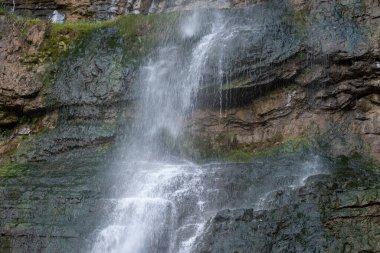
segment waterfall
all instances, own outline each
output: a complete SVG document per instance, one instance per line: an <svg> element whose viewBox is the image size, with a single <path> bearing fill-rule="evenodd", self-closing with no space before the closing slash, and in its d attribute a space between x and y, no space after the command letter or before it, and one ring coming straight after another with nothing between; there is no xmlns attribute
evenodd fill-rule
<svg viewBox="0 0 380 253"><path fill-rule="evenodd" d="M140 70L139 91L141 98L137 106L136 119L124 152L124 161L121 166L131 174L128 180L128 185L124 197L117 201L112 224L100 232L92 252L187 252L191 245L191 241L204 221L202 217L202 194L203 186L200 181L203 173L200 167L185 161L176 163L168 161L169 156L162 156L166 149L156 138L164 133L174 139L181 134L184 118L194 105L193 99L202 79L202 71L205 69L211 47L216 46L219 38L225 29L225 24L217 14L209 31L202 35L189 54L182 45L166 45L158 49L155 56ZM179 29L180 34L184 41L190 40L202 32L198 18L200 14L196 13L184 20ZM189 205L192 209L185 221L178 221L179 215L184 215L183 201L189 200ZM181 232L190 236L182 236L183 240L178 241L178 232Z"/></svg>
<svg viewBox="0 0 380 253"><path fill-rule="evenodd" d="M119 0L111 0L111 4L108 12L109 12L110 19L111 18L115 17L115 16L117 12L118 8L117 3L118 5Z"/></svg>
<svg viewBox="0 0 380 253"><path fill-rule="evenodd" d="M13 0L12 12L14 13L15 11L16 2L17 1Z"/></svg>
<svg viewBox="0 0 380 253"><path fill-rule="evenodd" d="M65 19L65 15L61 11L55 10L54 10L52 15L50 19L52 23L64 23Z"/></svg>
<svg viewBox="0 0 380 253"><path fill-rule="evenodd" d="M196 104L196 95L202 85L210 81L220 86L234 63L234 59L246 53L247 44L259 37L257 20L251 18L250 12L244 16L227 15L219 11L206 11L184 16L183 21L174 29L178 29L178 39L161 46L155 51L141 68L136 86L139 99L136 103L135 118L122 151L122 159L118 164L118 178L121 184L116 186L119 190L118 196L108 201L112 211L103 228L96 232L95 241L89 251L96 253L104 252L117 253L181 253L192 252L196 239L202 232L207 220L219 210L233 207L251 206L263 200L266 193L281 186L302 184L304 177L320 171L319 162L309 165L307 161L301 162L296 167L280 160L276 166L278 175L274 176L267 171L275 171L271 166L267 167L261 163L240 165L218 164L198 165L180 158L173 154L163 139L175 140L183 134L184 120L190 116ZM226 192L231 183L224 178L231 178L241 183L233 193ZM259 187L253 194L252 185Z"/></svg>
<svg viewBox="0 0 380 253"><path fill-rule="evenodd" d="M187 49L178 45L168 45L158 49L156 58L150 60L148 64L142 68L139 86L141 87L141 99L138 104L137 119L135 125L132 131L132 142L133 150L137 150L141 154L153 155L161 152L160 143L155 143L159 145L152 148L152 141L158 135L162 134L163 131L172 138L176 138L181 132L184 119L188 112L194 106L193 99L196 92L202 80L203 71L207 66L210 50L219 43L220 36L224 33L225 25L217 16L211 26L210 31L199 39L192 49L191 53L186 52ZM200 29L194 19L198 14L194 14L193 16L185 20L181 27L180 33L185 42L195 36L198 30ZM192 34L189 34L188 27L192 27ZM131 151L126 149L125 154Z"/></svg>

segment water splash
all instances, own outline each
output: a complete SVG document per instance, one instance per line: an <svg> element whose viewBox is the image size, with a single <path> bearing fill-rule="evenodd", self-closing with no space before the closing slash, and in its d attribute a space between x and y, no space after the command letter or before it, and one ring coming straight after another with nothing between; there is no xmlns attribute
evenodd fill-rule
<svg viewBox="0 0 380 253"><path fill-rule="evenodd" d="M202 198L201 193L203 188L200 182L202 173L198 168L191 165L173 165L161 163L145 162L141 162L135 166L136 172L133 174L127 192L129 193L124 198L116 200L116 205L111 224L101 231L98 236L97 241L92 250L94 253L107 252L117 253L134 252L179 252L175 232L179 230L184 231L198 225L202 204ZM188 223L179 219L178 210L182 215L187 207L183 206L185 201L189 201L188 205L192 208L192 221Z"/></svg>
<svg viewBox="0 0 380 253"><path fill-rule="evenodd" d="M181 27L182 34L183 38L190 38L195 36L196 34L200 32L201 26L200 21L199 12L195 12L190 16L188 17L182 22Z"/></svg>

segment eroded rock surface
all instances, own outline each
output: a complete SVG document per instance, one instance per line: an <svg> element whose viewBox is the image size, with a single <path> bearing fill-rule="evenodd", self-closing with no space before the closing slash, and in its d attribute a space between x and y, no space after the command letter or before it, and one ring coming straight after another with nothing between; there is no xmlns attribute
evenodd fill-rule
<svg viewBox="0 0 380 253"><path fill-rule="evenodd" d="M256 35L244 35L237 41L229 41L234 45L221 45L220 50L228 46L228 54L224 55L226 65L218 66L219 59L210 57L203 78L203 85L199 93L199 108L188 123L188 131L192 141L185 144L196 152L183 151L191 156L202 153L206 156L235 149L251 152L282 143L288 139L320 136L335 155L345 155L357 152L370 153L374 159L380 158L379 121L380 30L379 4L372 1L325 2L311 1L259 1L252 7L224 11L235 13L237 24L241 18L251 13L250 28L258 31ZM46 54L41 54L41 46L49 29L45 23L39 23L28 27L26 33L2 16L3 35L1 41L1 55L5 60L2 69L2 109L0 116L1 127L12 133L27 132L19 129L30 129L30 133L53 127L59 122L73 122L71 126L57 124L63 129L37 142L52 143L36 155L24 150L22 156L37 160L41 157L99 143L109 143L114 139L116 122L125 103L136 99L133 89L133 84L136 77L136 65L129 64L135 60L130 58L133 52L141 50L120 35L116 27L100 28L79 39L75 47L71 49L66 38L58 43L59 50L66 51L70 57L51 68L46 63ZM2 144L2 153L13 151L20 144L19 140ZM33 131L35 124L24 124L25 119L30 119L38 113L38 130ZM139 27L136 34L138 44L147 28ZM215 75L218 70L226 74L221 81ZM129 108L123 117L130 118L133 110ZM59 39L71 36L68 32L60 34ZM48 84L43 90L43 83L47 76Z"/></svg>
<svg viewBox="0 0 380 253"><path fill-rule="evenodd" d="M25 53L26 54L35 55L44 40L47 26L43 23L30 27L25 34L21 34L20 27L17 27L18 24L5 16L0 16L0 28L1 32L0 49L0 55L2 63L0 73L2 77L0 80L0 88L1 104L2 110L11 113L12 109L14 121L0 121L1 126L5 126L17 123L18 114L23 111L28 113L33 111L32 109L27 107L37 96L42 87L42 82L38 78L35 72L25 66L21 62ZM42 106L35 105L38 107L44 107Z"/></svg>
<svg viewBox="0 0 380 253"><path fill-rule="evenodd" d="M360 150L371 153L376 160L380 158L379 117L379 96L380 58L379 16L380 4L369 1L359 5L353 2L324 2L312 1L308 2L298 1L296 6L286 9L277 10L278 2L274 1L256 7L264 6L256 17L257 29L263 31L254 37L242 37L243 43L233 42L236 48L235 52L224 56L232 61L217 69L219 59L210 59L210 71L205 78L204 87L200 94L201 108L189 122L189 132L193 132L197 143L203 145L206 151L215 151L236 149L257 150L293 138L309 136L322 136L335 155L351 153ZM221 72L226 73L226 82L221 83L214 75ZM282 20L274 16L286 16Z"/></svg>
<svg viewBox="0 0 380 253"><path fill-rule="evenodd" d="M45 160L60 153L82 148L101 146L113 142L115 136L118 118L123 117L120 113L127 103L126 90L130 83L130 70L123 62L125 58L122 45L116 51L114 47L109 48L109 43L121 43L122 39L116 33L115 29L104 29L100 32L91 33L76 45L76 49L69 53L60 61L52 56L52 50L58 50L63 54L69 50L67 44L61 40L50 42L52 27L45 22L40 21L32 24L5 15L0 17L0 26L2 26L0 56L3 60L0 84L0 159L1 163L7 163L13 161L36 161ZM71 36L65 33L61 35L64 39Z"/></svg>
<svg viewBox="0 0 380 253"><path fill-rule="evenodd" d="M72 156L61 157L48 163L38 163L2 168L0 172L0 197L1 201L0 210L0 252L79 252L85 248L85 239L98 225L99 218L105 215L102 210L106 211L105 199L108 195L108 187L111 183L105 161L109 158L105 153L92 153L86 152Z"/></svg>
<svg viewBox="0 0 380 253"><path fill-rule="evenodd" d="M352 175L345 174L319 175L308 179L305 186L293 191L286 190L274 191L271 195L273 201L269 210L259 211L252 209L225 210L218 213L206 226L206 231L197 247L196 252L285 252L378 252L380 248L379 239L379 213L380 209L378 177L361 174L366 172L352 168L344 168L344 171L350 170Z"/></svg>
<svg viewBox="0 0 380 253"><path fill-rule="evenodd" d="M17 14L35 17L45 19L51 19L54 15L54 11L59 11L64 15L66 21L73 21L81 19L88 19L105 20L131 13L138 13L159 12L168 11L193 10L203 8L224 8L243 7L260 1L222 0L213 1L209 0L193 0L189 1L177 0L173 1L165 0L100 0L96 1L82 0L55 0L33 1L16 1L14 6L12 0L3 0L3 4L7 9L12 10L14 9ZM128 10L128 3L132 3L132 8Z"/></svg>

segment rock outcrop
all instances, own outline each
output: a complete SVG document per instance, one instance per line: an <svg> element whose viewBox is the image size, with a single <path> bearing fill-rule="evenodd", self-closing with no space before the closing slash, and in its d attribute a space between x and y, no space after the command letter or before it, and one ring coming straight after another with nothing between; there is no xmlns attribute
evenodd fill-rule
<svg viewBox="0 0 380 253"><path fill-rule="evenodd" d="M55 0L33 1L15 1L15 3L11 0L2 0L2 4L9 10L14 10L16 14L46 19L50 19L54 16L54 11L58 11L65 16L65 21L73 21L83 19L105 20L130 13L134 14L139 13L179 11L180 10L192 10L202 8L228 8L245 6L259 1L224 0L210 1L212 0L193 0L189 1L177 0L173 1L165 0L100 0L96 1L84 0ZM132 3L132 8L128 9L128 3Z"/></svg>
<svg viewBox="0 0 380 253"><path fill-rule="evenodd" d="M260 31L262 26L273 28L264 30L254 38L242 38L245 43L233 42L237 45L235 52L230 56L232 64L221 67L228 81L221 85L213 75L216 71L212 67L208 77L206 74L204 88L199 94L202 107L189 122L189 132L193 132L197 143L204 147L201 153L237 150L254 151L294 138L317 136L325 143L324 148L331 148L331 153L338 155L345 155L357 152L369 153L377 160L380 156L380 110L379 106L380 48L379 17L380 5L371 1L358 5L353 2L345 3L311 1L307 2L299 1L297 5L286 11L286 4L279 12L275 7L280 3L275 1L264 5L256 22ZM210 66L217 66L216 59L210 59ZM274 17L285 16L282 20Z"/></svg>
<svg viewBox="0 0 380 253"><path fill-rule="evenodd" d="M78 35L69 34L65 31L52 41L52 27L45 22L39 21L35 23L17 19L5 15L0 17L1 36L0 56L2 60L0 87L0 126L1 134L0 145L1 163L7 163L14 160L40 160L65 151L110 143L115 138L116 120L120 110L126 83L125 68L113 61L114 68L105 69L109 63L119 57L119 62L123 56L120 52L109 48L104 44L104 58L91 58L102 51L98 44L115 39L115 31L107 30L91 42L86 44L88 52L71 61L66 60L61 63L54 57L59 54L64 54L68 48L67 41ZM72 71L63 71L58 69L59 66L69 67Z"/></svg>
<svg viewBox="0 0 380 253"><path fill-rule="evenodd" d="M0 68L0 128L1 132L0 143L0 154L4 155L16 149L19 145L24 136L39 132L43 129L54 128L56 123L56 113L52 110L47 110L44 99L43 82L43 74L46 66L43 63L37 56L45 37L47 30L47 24L43 22L33 25L27 26L25 22L2 15L0 18L0 57L2 64Z"/></svg>
<svg viewBox="0 0 380 253"><path fill-rule="evenodd" d="M188 123L188 135L192 143L184 142L196 152L183 150L187 155L208 157L233 151L250 153L297 138L319 138L322 146L336 155L349 155L356 152L369 153L375 160L380 158L379 121L380 30L379 4L371 1L322 3L316 0L311 2L297 1L272 1L259 3L249 10L259 33L253 38L241 38L226 57L228 63L220 69L228 74L222 84L213 76L217 59L210 58L205 74L203 87L199 92L199 108ZM73 131L53 131L55 141L44 149L44 157L77 147L91 146L95 143L110 143L114 139L117 123L124 104L134 100L133 85L139 52L147 52L141 45L147 35L152 32L151 19L140 18L134 25L134 30L127 30L129 38L122 35L122 22L116 21L107 26L80 31L62 28L59 33L54 33L52 25L42 22L26 24L3 15L1 21L2 32L0 54L5 63L2 67L0 124L4 135L0 150L2 154L9 153L22 149L19 144L23 137L57 126L57 122L67 122L56 127L66 129L69 124ZM123 117L130 118L133 114L130 107ZM22 151L32 157L37 160L39 155L32 155L27 151ZM51 137L36 142L50 142ZM58 60L59 55L66 55L64 60ZM236 9L237 15L246 9ZM137 57L130 60L124 57Z"/></svg>
<svg viewBox="0 0 380 253"><path fill-rule="evenodd" d="M33 112L33 110L43 109L41 104L37 101L33 101L41 90L43 85L41 81L38 77L38 71L33 71L22 64L23 57L26 53L31 56L35 56L45 38L47 26L43 23L30 27L27 31L25 35L22 35L21 30L17 25L17 21L14 22L4 16L0 17L1 38L0 55L2 63L0 75L2 76L0 83L1 105L4 111L15 114L9 115L4 115L0 121L0 126L11 126L17 124L19 120L18 114L22 112L27 113ZM32 105L36 107L34 109Z"/></svg>
<svg viewBox="0 0 380 253"><path fill-rule="evenodd" d="M332 252L376 252L380 249L378 233L379 214L380 208L379 196L378 177L370 178L371 176L360 170L356 171L352 168L343 168L351 171L352 175L320 175L309 178L306 185L294 191L288 192L283 190L272 192L274 200L270 210L258 211L251 209L223 210L216 215L206 226L206 231L199 243L196 252L208 253L217 252ZM365 187L357 188L357 184L366 185Z"/></svg>
<svg viewBox="0 0 380 253"><path fill-rule="evenodd" d="M45 163L41 162L22 166L12 166L0 168L0 197L1 201L0 210L0 252L79 252L84 248L85 238L97 227L99 218L104 216L103 210L108 210L104 200L107 196L107 184L111 183L110 178L104 163L108 156L103 153L81 153L76 158L62 157L53 162Z"/></svg>

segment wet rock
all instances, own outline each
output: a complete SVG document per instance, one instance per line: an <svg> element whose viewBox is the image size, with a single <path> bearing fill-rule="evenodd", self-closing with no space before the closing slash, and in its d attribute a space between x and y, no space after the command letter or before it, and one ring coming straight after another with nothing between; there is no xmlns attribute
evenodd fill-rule
<svg viewBox="0 0 380 253"><path fill-rule="evenodd" d="M98 220L103 214L102 207L108 206L104 201L108 179L100 158L101 156L104 161L108 158L102 152L94 156L89 153L82 153L81 162L73 162L78 158L68 157L58 159L56 164L32 164L11 168L0 168L0 175L1 186L0 193L1 204L0 209L0 252L13 252L15 248L20 252L54 252L80 251L86 248L85 239L98 224Z"/></svg>
<svg viewBox="0 0 380 253"><path fill-rule="evenodd" d="M368 122L377 123L378 104L376 98L379 92L378 73L375 67L379 54L376 27L378 27L377 10L379 6L369 2L362 5L339 3L323 4L316 0L311 2L299 1L255 1L252 8L231 10L237 16L236 23L241 22L246 12L251 12L250 25L259 31L255 36L245 35L227 45L231 50L224 55L229 63L221 70L229 75L223 79L230 80L221 86L215 76L218 60L214 57L209 58L198 100L200 109L196 111L194 119L188 123L190 129L195 129L196 138L201 139L210 144L213 150L227 149L231 146L255 151L301 135L316 136L324 135L333 148L332 152L339 154L360 151L370 151L376 159L379 155L377 129ZM132 66L127 66L123 42L114 28L104 29L82 39L77 50L71 51L67 42L59 41L61 49L73 54L53 71L55 81L50 90L42 92L42 83L36 79L36 73L43 76L49 68L44 64L39 64L40 59L35 53L43 41L47 31L44 23L34 25L28 29L25 39L16 30L12 30L3 17L2 25L7 33L1 40L0 56L7 60L0 70L4 77L0 87L1 104L15 116L31 118L59 108L73 107L68 116L60 115L60 123L67 119L90 120L94 115L96 124L104 120L118 117L122 104L135 99L131 87L135 72ZM67 5L76 10L76 15L93 16L85 10L90 5L98 3L62 1L55 3L65 9ZM24 64L40 66L32 72L18 63L25 47L28 57L23 57ZM359 139L369 142L366 150ZM117 43L116 47L111 49L106 46ZM235 136L232 141L225 136ZM343 15L337 15L336 10L341 11ZM242 5L234 1L235 6ZM76 108L84 108L82 112Z"/></svg>
<svg viewBox="0 0 380 253"><path fill-rule="evenodd" d="M218 72L211 66L218 66L217 59L210 59L210 73L206 73L203 89L199 93L199 109L188 123L189 133L204 144L205 152L218 152L232 149L254 151L278 144L284 141L301 136L321 137L331 148L331 154L345 154L362 150L358 152L370 152L375 159L379 159L380 150L375 136L378 131L369 126L371 121L378 125L377 113L380 107L375 101L380 91L378 87L379 73L373 69L375 59L379 57L378 32L366 33L364 27L378 27L378 20L368 8L380 9L380 5L369 2L362 5L343 3L336 4L313 1L292 1L291 5L270 1L256 6L264 15L256 20L255 24L262 24L273 29L267 29L254 38L248 39L241 45L234 43L238 49L234 54L223 56L232 61L234 66L226 66L222 71L229 74L225 79L230 81L221 84L214 75ZM355 15L338 16L333 11L338 9L345 13L344 8L355 10ZM234 142L226 141L225 136L234 136ZM283 4L283 8L279 11L275 6ZM328 31L320 29L324 26L332 28ZM362 146L362 141L367 142L368 147ZM273 16L287 17L282 20Z"/></svg>
<svg viewBox="0 0 380 253"><path fill-rule="evenodd" d="M380 190L377 183L378 178L376 175L373 181L365 178L361 179L334 174L330 176L314 176L307 181L306 185L287 194L286 202L279 201L285 194L272 195L278 201L271 210L257 211L250 209L225 210L220 212L209 221L206 226L206 232L201 237L194 252L326 252L375 252L379 250L380 246L378 242L378 228L380 205ZM363 179L367 182L359 183Z"/></svg>

